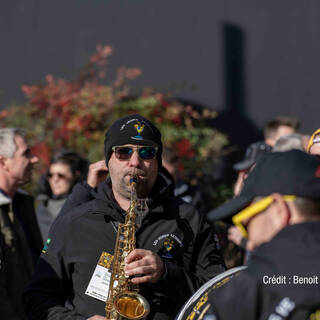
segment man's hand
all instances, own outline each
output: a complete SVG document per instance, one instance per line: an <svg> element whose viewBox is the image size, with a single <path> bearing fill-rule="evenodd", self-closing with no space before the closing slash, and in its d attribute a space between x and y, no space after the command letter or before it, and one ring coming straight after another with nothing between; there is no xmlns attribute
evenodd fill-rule
<svg viewBox="0 0 320 320"><path fill-rule="evenodd" d="M87 180L87 184L93 188L95 188L98 184L106 179L108 174L108 169L106 166L105 160L101 160L94 163L90 164L88 174Z"/></svg>
<svg viewBox="0 0 320 320"><path fill-rule="evenodd" d="M131 282L135 284L139 284L148 282L155 283L162 279L165 271L164 263L162 259L155 253L149 250L139 249L134 249L128 256L125 261L126 262L125 271L126 276L133 276L140 275L131 279Z"/></svg>
<svg viewBox="0 0 320 320"><path fill-rule="evenodd" d="M243 238L243 237L239 229L235 226L231 226L228 230L228 239L233 242L239 246L240 246L241 242Z"/></svg>
<svg viewBox="0 0 320 320"><path fill-rule="evenodd" d="M96 316L93 316L87 319L88 320L106 320L106 317L100 316L98 315L94 315Z"/></svg>

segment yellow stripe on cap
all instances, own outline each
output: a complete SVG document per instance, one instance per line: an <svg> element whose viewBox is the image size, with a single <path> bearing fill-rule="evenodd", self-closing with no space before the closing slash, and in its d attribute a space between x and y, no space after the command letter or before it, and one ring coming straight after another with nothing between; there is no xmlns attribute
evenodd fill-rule
<svg viewBox="0 0 320 320"><path fill-rule="evenodd" d="M238 228L241 232L244 237L246 238L248 237L247 232L242 223L243 221L248 219L263 211L271 204L273 200L272 196L267 196L262 199L250 205L244 209L239 212L239 213L232 217L232 221ZM282 198L286 201L293 201L296 199L296 195L282 195Z"/></svg>

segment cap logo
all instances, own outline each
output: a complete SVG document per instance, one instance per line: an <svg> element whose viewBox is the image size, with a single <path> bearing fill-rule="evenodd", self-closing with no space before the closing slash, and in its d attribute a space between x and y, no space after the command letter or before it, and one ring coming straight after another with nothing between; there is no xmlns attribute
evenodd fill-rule
<svg viewBox="0 0 320 320"><path fill-rule="evenodd" d="M320 178L320 166L318 166L315 171L315 175L316 177Z"/></svg>
<svg viewBox="0 0 320 320"><path fill-rule="evenodd" d="M143 140L143 137L141 137L141 133L143 132L144 128L144 124L140 122L136 122L138 123L134 125L135 128L138 134L136 136L132 137L131 138L139 140Z"/></svg>

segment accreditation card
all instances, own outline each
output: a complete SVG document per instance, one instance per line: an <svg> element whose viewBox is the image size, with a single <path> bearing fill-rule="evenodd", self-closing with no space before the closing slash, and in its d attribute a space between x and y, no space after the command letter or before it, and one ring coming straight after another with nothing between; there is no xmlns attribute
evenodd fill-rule
<svg viewBox="0 0 320 320"><path fill-rule="evenodd" d="M109 286L111 277L110 267L113 259L112 255L104 251L103 251L99 259L99 261L95 269L87 288L85 294L95 298L104 302L107 300L109 290Z"/></svg>

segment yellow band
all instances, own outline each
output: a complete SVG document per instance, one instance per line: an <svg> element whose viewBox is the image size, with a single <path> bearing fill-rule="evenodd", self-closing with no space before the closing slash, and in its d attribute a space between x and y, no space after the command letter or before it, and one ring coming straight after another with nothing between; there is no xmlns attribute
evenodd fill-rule
<svg viewBox="0 0 320 320"><path fill-rule="evenodd" d="M313 144L313 140L316 135L320 133L320 128L316 130L312 135L309 140L307 148L307 149L308 154Z"/></svg>
<svg viewBox="0 0 320 320"><path fill-rule="evenodd" d="M272 196L267 196L262 199L250 205L244 209L234 216L232 218L233 223L238 227L240 231L246 239L248 237L247 232L247 231L243 225L242 222L265 210L272 202L273 201ZM294 201L297 197L293 195L283 195L282 198L286 201Z"/></svg>

